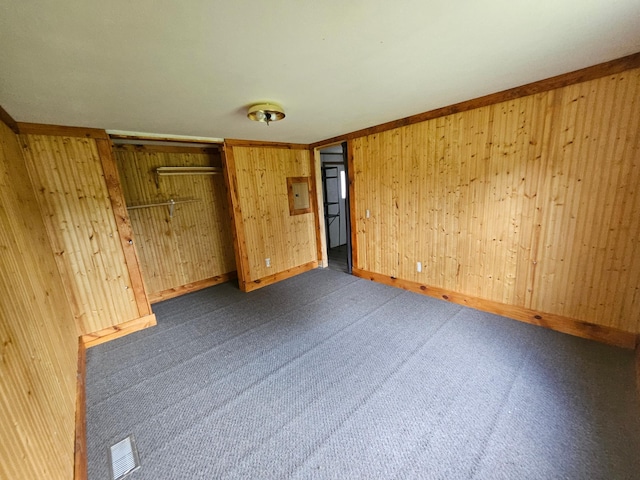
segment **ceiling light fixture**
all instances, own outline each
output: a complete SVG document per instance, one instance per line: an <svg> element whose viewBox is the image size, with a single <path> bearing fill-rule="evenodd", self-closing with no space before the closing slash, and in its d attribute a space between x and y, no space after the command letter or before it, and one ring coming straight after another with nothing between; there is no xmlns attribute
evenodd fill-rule
<svg viewBox="0 0 640 480"><path fill-rule="evenodd" d="M285 113L282 107L276 104L270 103L265 103L263 104L257 104L250 107L247 115L249 119L260 122L265 122L268 126L271 121L277 121L285 118Z"/></svg>

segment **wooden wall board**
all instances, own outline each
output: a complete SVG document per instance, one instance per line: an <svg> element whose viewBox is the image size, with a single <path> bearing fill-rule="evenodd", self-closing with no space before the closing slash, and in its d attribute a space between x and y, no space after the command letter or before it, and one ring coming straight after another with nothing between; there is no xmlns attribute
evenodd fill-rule
<svg viewBox="0 0 640 480"><path fill-rule="evenodd" d="M141 317L106 328L102 330L83 335L80 338L85 348L89 348L127 335L131 333L157 325L157 322L155 314L150 314L143 317Z"/></svg>
<svg viewBox="0 0 640 480"><path fill-rule="evenodd" d="M305 144L279 142L259 141L251 140L229 139L225 139L225 145L235 147L244 147L267 148L287 149L300 150L309 150L309 145Z"/></svg>
<svg viewBox="0 0 640 480"><path fill-rule="evenodd" d="M633 349L636 342L637 335L611 327L585 322L569 317L532 310L527 308L488 300L437 287L430 286L411 281L353 268L353 274L359 277L450 302L491 313L576 336L627 349Z"/></svg>
<svg viewBox="0 0 640 480"><path fill-rule="evenodd" d="M239 286L241 290L246 291L246 276L249 272L248 255L246 245L246 239L242 211L238 191L238 186L233 147L225 145L222 152L223 172L228 193L229 214L232 226L232 234Z"/></svg>
<svg viewBox="0 0 640 480"><path fill-rule="evenodd" d="M74 480L87 480L88 476L88 464L86 434L86 348L81 338L78 338L78 359L77 376L76 399L75 428L74 476Z"/></svg>
<svg viewBox="0 0 640 480"><path fill-rule="evenodd" d="M67 126L17 122L17 126L20 134L27 135L29 134L36 135L63 136L68 137L78 137L100 139L108 140L109 138L104 130L92 128Z"/></svg>
<svg viewBox="0 0 640 480"><path fill-rule="evenodd" d="M317 261L315 212L290 216L286 177L308 177L312 175L309 149L297 149L256 146L227 146L227 173L231 191L236 229L243 232L236 246L240 252L242 275L239 271L240 288L246 291L265 284L264 278L278 278L278 274L290 271L298 267ZM268 257L270 266L265 262Z"/></svg>
<svg viewBox="0 0 640 480"><path fill-rule="evenodd" d="M389 130L427 121L436 118L492 105L506 101L549 91L571 85L613 75L632 69L640 67L640 52L624 57L538 81L532 83L447 106L360 130L310 144L311 149L327 146L356 138L383 132Z"/></svg>
<svg viewBox="0 0 640 480"><path fill-rule="evenodd" d="M140 318L151 314L151 309L144 282L134 242L133 232L124 197L110 141L98 139L96 145L101 162L108 193L116 223L121 244L138 311Z"/></svg>
<svg viewBox="0 0 640 480"><path fill-rule="evenodd" d="M188 154L203 154L212 156L210 166L222 166L219 154L220 150L220 146L210 146L204 147L188 146L166 145L142 144L114 144L113 147L115 151L130 151L144 153L172 153L179 154L183 153Z"/></svg>
<svg viewBox="0 0 640 480"><path fill-rule="evenodd" d="M280 281L287 279L318 267L318 262L315 260L305 264L284 270L275 273L252 281L247 283L244 290L245 292L249 292Z"/></svg>
<svg viewBox="0 0 640 480"><path fill-rule="evenodd" d="M103 171L102 163L96 140L92 138L22 134L20 138L30 177L35 190L65 289L69 298L80 335L98 331L140 317L133 286L131 281Z"/></svg>
<svg viewBox="0 0 640 480"><path fill-rule="evenodd" d="M632 253L640 248L640 192L633 186L640 183L640 117L637 113L640 102L640 68L609 76L353 139L349 158L353 158L352 227L355 238L355 268L469 296L633 333L640 333L640 259ZM415 270L418 260L424 266L421 274Z"/></svg>
<svg viewBox="0 0 640 480"><path fill-rule="evenodd" d="M324 217L324 201L322 185L322 164L319 149L310 149L310 156L312 163L312 170L314 178L314 207L316 227L316 244L318 265L324 268L328 267L328 258L325 226Z"/></svg>
<svg viewBox="0 0 640 480"><path fill-rule="evenodd" d="M13 133L18 134L19 132L19 128L17 123L5 109L0 105L0 122L3 122L6 126L10 128Z"/></svg>
<svg viewBox="0 0 640 480"><path fill-rule="evenodd" d="M223 175L186 175L161 177L156 184L155 169L163 166L185 167L218 166L222 164L219 150L180 147L143 149L127 146L114 148L115 156L126 204L132 206L153 204L182 199L195 200L191 203L175 204L173 218L168 207L153 207L128 210L135 238L135 245L149 296L154 299L168 291L186 291L183 286L226 275L236 270L226 188Z"/></svg>
<svg viewBox="0 0 640 480"><path fill-rule="evenodd" d="M49 243L45 227L24 161L18 138L4 123L0 121L0 252L0 290L3 296L0 307L0 429L4 440L0 444L0 478L72 478L74 465L74 447L77 352L78 341L74 320Z"/></svg>
<svg viewBox="0 0 640 480"><path fill-rule="evenodd" d="M150 302L155 303L177 297L178 296L196 291L233 280L238 278L236 271L216 276L177 287L172 288L152 295L150 297Z"/></svg>

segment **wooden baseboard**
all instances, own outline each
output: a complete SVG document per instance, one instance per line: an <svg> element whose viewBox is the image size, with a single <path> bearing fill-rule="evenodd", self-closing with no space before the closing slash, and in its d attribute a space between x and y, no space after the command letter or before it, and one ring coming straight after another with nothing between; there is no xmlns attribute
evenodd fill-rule
<svg viewBox="0 0 640 480"><path fill-rule="evenodd" d="M155 303L182 295L232 280L237 279L237 271L227 273L206 279L176 287L155 293L150 293L148 296L150 303Z"/></svg>
<svg viewBox="0 0 640 480"><path fill-rule="evenodd" d="M240 282L240 289L245 292L249 292L277 282L294 276L300 274L318 267L318 261L317 260L305 264L282 271L266 277L251 281L244 282Z"/></svg>
<svg viewBox="0 0 640 480"><path fill-rule="evenodd" d="M79 339L78 346L78 360L76 403L75 426L75 442L74 465L74 480L86 480L88 475L87 464L86 435L86 393L85 389L86 379L86 349L85 345L81 339Z"/></svg>
<svg viewBox="0 0 640 480"><path fill-rule="evenodd" d="M636 375L636 377L638 393L640 396L640 333L638 336L637 334L635 353Z"/></svg>
<svg viewBox="0 0 640 480"><path fill-rule="evenodd" d="M354 267L353 274L359 277L437 298L483 311L496 314L572 335L597 341L611 345L632 349L636 347L636 334L609 327L589 323L579 320L554 314L540 312L522 307L509 305L462 294L436 287L431 287L415 282L401 279L359 269Z"/></svg>
<svg viewBox="0 0 640 480"><path fill-rule="evenodd" d="M99 331L83 335L80 337L86 349L115 339L143 329L157 325L155 314L150 314L121 324L112 326Z"/></svg>

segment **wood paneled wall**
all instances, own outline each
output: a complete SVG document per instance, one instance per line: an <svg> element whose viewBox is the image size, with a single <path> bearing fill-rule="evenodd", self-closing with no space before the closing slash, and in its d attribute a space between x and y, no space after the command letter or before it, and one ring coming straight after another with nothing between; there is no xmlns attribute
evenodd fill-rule
<svg viewBox="0 0 640 480"><path fill-rule="evenodd" d="M362 272L371 272L502 304L550 314L639 334L640 330L640 173L640 68L614 75L357 138L350 143L353 222L355 246L354 266ZM424 265L421 274L415 270L418 260Z"/></svg>
<svg viewBox="0 0 640 480"><path fill-rule="evenodd" d="M182 286L195 284L201 286L225 279L236 270L226 188L223 175L166 176L160 178L157 184L154 172L157 167L168 166L222 166L218 149L211 148L117 145L114 150L127 205L132 206L165 202L169 200L192 199L193 203L175 204L173 218L167 206L135 209L129 210L137 245L141 266L149 295L152 300L167 298L173 293L190 290Z"/></svg>
<svg viewBox="0 0 640 480"><path fill-rule="evenodd" d="M240 288L248 291L317 266L316 231L317 213L315 185L310 153L306 145L251 144L228 142L225 147L226 169L230 190L236 239ZM313 205L312 212L298 215L290 215L287 188L287 177L309 177L314 189L311 196ZM265 265L268 257L270 266Z"/></svg>
<svg viewBox="0 0 640 480"><path fill-rule="evenodd" d="M29 178L17 137L4 123L0 122L0 252L0 289L2 296L0 303L0 447L0 479L69 479L73 477L77 356L78 340L73 316L66 297L35 196Z"/></svg>
<svg viewBox="0 0 640 480"><path fill-rule="evenodd" d="M52 131L52 135L32 133L20 135L28 170L32 181L65 290L70 301L79 334L102 332L108 333L110 328L150 314L143 287L134 285L129 274L129 268L137 268L136 264L128 265L121 239L103 169L101 154L110 156L110 150L99 142L108 142L108 138L100 139L66 135L62 131ZM117 217L126 224L127 218L121 214ZM29 130L21 128L21 132Z"/></svg>

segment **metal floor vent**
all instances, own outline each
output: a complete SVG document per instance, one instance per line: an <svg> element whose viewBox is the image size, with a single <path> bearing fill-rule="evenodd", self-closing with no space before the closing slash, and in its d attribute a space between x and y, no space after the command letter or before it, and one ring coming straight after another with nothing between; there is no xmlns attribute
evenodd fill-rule
<svg viewBox="0 0 640 480"><path fill-rule="evenodd" d="M112 480L118 480L122 479L130 473L140 468L140 463L134 437L132 435L111 446L108 450L109 452L109 463Z"/></svg>

